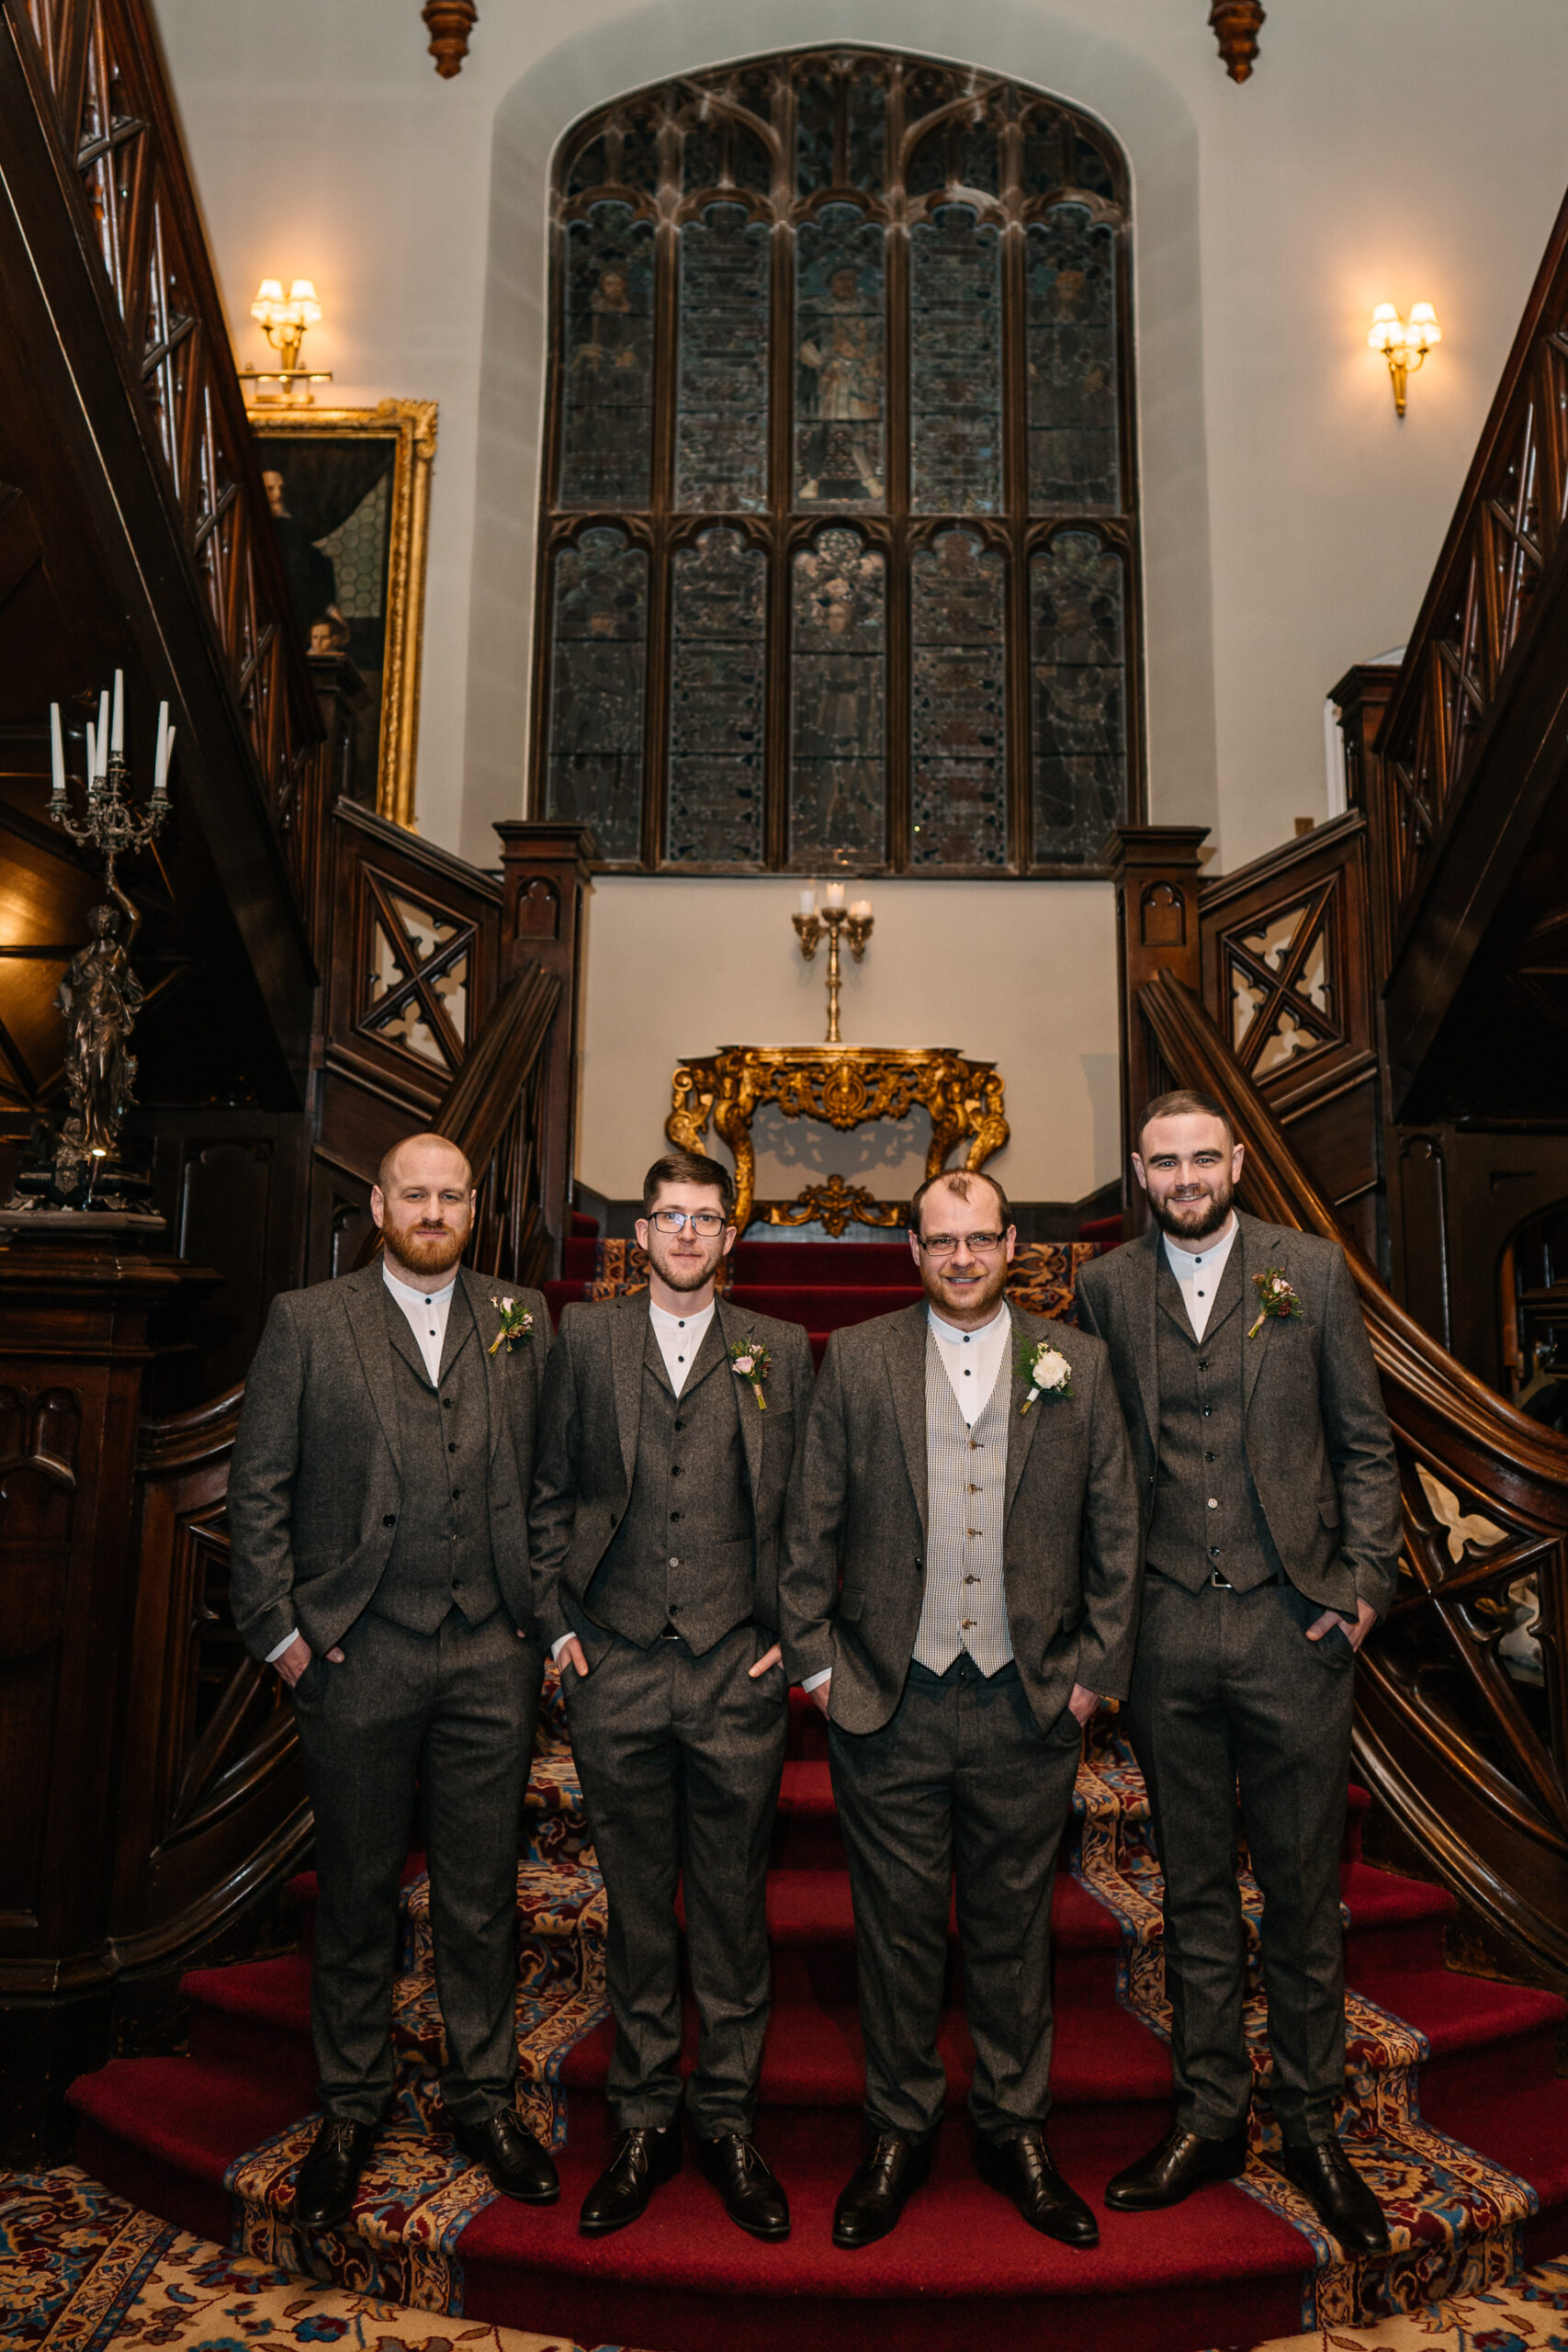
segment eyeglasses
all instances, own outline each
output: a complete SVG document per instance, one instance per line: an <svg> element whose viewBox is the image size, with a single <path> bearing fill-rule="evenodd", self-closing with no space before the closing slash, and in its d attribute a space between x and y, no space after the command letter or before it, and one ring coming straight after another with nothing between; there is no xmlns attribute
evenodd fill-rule
<svg viewBox="0 0 1568 2352"><path fill-rule="evenodd" d="M953 1254L959 1244L959 1237L952 1235L934 1235L931 1237L916 1235L919 1245L930 1254L940 1257ZM972 1254L984 1254L996 1249L1006 1237L1001 1233L981 1231L963 1237L964 1246Z"/></svg>
<svg viewBox="0 0 1568 2352"><path fill-rule="evenodd" d="M724 1230L728 1220L722 1213L709 1210L688 1212L667 1208L652 1211L649 1222L660 1232L665 1234L680 1234L689 1224L694 1232L705 1238L712 1238Z"/></svg>

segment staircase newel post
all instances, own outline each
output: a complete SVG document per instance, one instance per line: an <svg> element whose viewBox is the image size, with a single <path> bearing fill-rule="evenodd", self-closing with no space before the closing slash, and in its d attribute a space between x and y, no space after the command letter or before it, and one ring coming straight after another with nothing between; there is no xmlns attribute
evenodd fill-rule
<svg viewBox="0 0 1568 2352"><path fill-rule="evenodd" d="M1396 886L1398 854L1397 812L1390 806L1387 777L1378 750L1384 717L1402 673L1397 664L1356 664L1331 688L1329 699L1339 710L1346 760L1348 806L1363 809L1368 827L1369 878L1372 933L1374 991L1380 992L1391 968L1392 943L1396 922Z"/></svg>
<svg viewBox="0 0 1568 2352"><path fill-rule="evenodd" d="M541 1209L550 1245L549 1276L559 1274L574 1169L575 1132L582 995L582 962L585 901L597 847L592 830L583 824L504 820L493 826L502 843L502 906L500 980L503 983L525 962L536 961L559 980L561 989L543 1056L537 1153Z"/></svg>
<svg viewBox="0 0 1568 2352"><path fill-rule="evenodd" d="M1199 852L1208 828L1130 826L1115 829L1107 848L1116 894L1121 1047L1123 1216L1129 1238L1147 1227L1144 1193L1134 1180L1128 1159L1134 1120L1142 1104L1163 1087L1168 1076L1139 1006L1140 990L1160 970L1168 970L1197 994L1201 990L1199 908Z"/></svg>

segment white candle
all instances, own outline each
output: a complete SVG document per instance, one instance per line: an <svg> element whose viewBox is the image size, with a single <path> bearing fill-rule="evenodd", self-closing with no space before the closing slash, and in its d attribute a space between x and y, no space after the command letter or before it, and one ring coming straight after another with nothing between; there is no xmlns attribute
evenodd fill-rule
<svg viewBox="0 0 1568 2352"><path fill-rule="evenodd" d="M850 910L851 918L857 921L869 920L872 911L871 903L867 899L861 899L852 904Z"/></svg>
<svg viewBox="0 0 1568 2352"><path fill-rule="evenodd" d="M163 766L158 781L159 792L166 792L167 776L177 729L169 726L164 739Z"/></svg>
<svg viewBox="0 0 1568 2352"><path fill-rule="evenodd" d="M845 886L840 882L830 882L826 886L825 903L830 909L843 909L845 902Z"/></svg>
<svg viewBox="0 0 1568 2352"><path fill-rule="evenodd" d="M799 913L803 916L809 916L815 912L815 895L813 889L806 888L798 893L797 906Z"/></svg>
<svg viewBox="0 0 1568 2352"><path fill-rule="evenodd" d="M153 775L153 788L155 792L163 793L167 767L168 706L166 701L162 701L159 709Z"/></svg>
<svg viewBox="0 0 1568 2352"><path fill-rule="evenodd" d="M63 799L66 790L66 783L62 729L59 705L51 703L51 766L53 797Z"/></svg>
<svg viewBox="0 0 1568 2352"><path fill-rule="evenodd" d="M87 775L90 786L96 776L96 730L93 721L89 719L85 726L87 765Z"/></svg>
<svg viewBox="0 0 1568 2352"><path fill-rule="evenodd" d="M106 689L101 693L96 741L96 760L91 771L95 779L106 778L109 746L109 692Z"/></svg>
<svg viewBox="0 0 1568 2352"><path fill-rule="evenodd" d="M123 752L123 673L117 669L114 677L113 709L110 741L110 752L113 757L119 758Z"/></svg>

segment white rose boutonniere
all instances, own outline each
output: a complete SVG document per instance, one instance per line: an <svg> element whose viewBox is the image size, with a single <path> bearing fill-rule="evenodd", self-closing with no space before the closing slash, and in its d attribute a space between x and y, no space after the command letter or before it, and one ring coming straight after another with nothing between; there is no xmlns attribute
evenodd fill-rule
<svg viewBox="0 0 1568 2352"><path fill-rule="evenodd" d="M1052 1403L1073 1396L1070 1363L1050 1340L1036 1341L1021 1333L1015 1361L1015 1371L1031 1384L1020 1409L1025 1414L1042 1396Z"/></svg>
<svg viewBox="0 0 1568 2352"><path fill-rule="evenodd" d="M491 1303L498 1311L502 1318L500 1329L487 1351L493 1357L504 1343L509 1354L513 1348L525 1340L531 1332L534 1318L530 1312L518 1306L512 1296L492 1297Z"/></svg>

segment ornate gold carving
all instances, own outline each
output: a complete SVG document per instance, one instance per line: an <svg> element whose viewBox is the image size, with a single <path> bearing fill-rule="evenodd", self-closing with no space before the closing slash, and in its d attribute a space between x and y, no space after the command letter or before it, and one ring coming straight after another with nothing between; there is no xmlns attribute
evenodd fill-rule
<svg viewBox="0 0 1568 2352"><path fill-rule="evenodd" d="M267 439L340 436L397 439L389 530L384 667L378 766L377 813L416 831L415 780L431 469L436 450L438 404L432 401L387 399L371 408L252 410L250 416L254 432Z"/></svg>
<svg viewBox="0 0 1568 2352"><path fill-rule="evenodd" d="M903 1119L916 1104L929 1111L932 1128L925 1171L928 1179L941 1172L955 1145L967 1137L966 1168L978 1169L1009 1140L1003 1082L993 1063L968 1060L953 1048L884 1048L839 1046L774 1047L729 1046L681 1064L672 1074L672 1107L664 1132L675 1146L701 1152L710 1123L734 1156L737 1184L736 1224L742 1233L753 1215L755 1161L750 1129L757 1109L773 1102L788 1117L808 1116L846 1131L873 1121ZM814 1195L843 1216L835 1232L851 1221L878 1225L896 1223L900 1204L878 1203L835 1177L826 1185L801 1193L796 1206ZM773 1213L791 1204L767 1204L770 1223L806 1223L806 1216ZM876 1212L867 1216L849 1203L858 1194Z"/></svg>
<svg viewBox="0 0 1568 2352"><path fill-rule="evenodd" d="M1228 75L1239 85L1250 76L1258 51L1258 35L1266 17L1261 0L1213 0L1209 20L1215 35Z"/></svg>
<svg viewBox="0 0 1568 2352"><path fill-rule="evenodd" d="M793 1202L752 1202L752 1216L773 1226L788 1227L819 1221L832 1238L841 1238L850 1223L876 1227L891 1227L902 1223L906 1204L878 1201L866 1187L848 1185L836 1170L824 1184L804 1187Z"/></svg>

